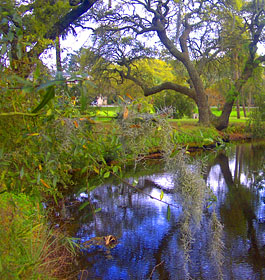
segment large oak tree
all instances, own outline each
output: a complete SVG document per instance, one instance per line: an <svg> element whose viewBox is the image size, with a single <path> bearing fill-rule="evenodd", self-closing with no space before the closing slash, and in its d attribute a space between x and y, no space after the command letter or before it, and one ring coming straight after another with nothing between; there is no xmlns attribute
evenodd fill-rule
<svg viewBox="0 0 265 280"><path fill-rule="evenodd" d="M252 74L254 69L264 61L264 56L257 57L257 45L263 39L264 25L264 3L260 1L225 1L203 0L194 1L152 0L135 0L131 1L121 0L114 10L105 12L106 8L97 11L95 18L97 22L101 22L101 26L97 31L98 48L104 58L109 59L121 66L125 66L126 71L120 71L122 78L131 79L142 88L146 96L154 94L161 91L170 89L183 94L194 100L198 107L200 123L207 125L212 124L219 129L227 127L232 107L244 84ZM155 36L170 55L174 59L184 66L189 76L188 84L167 82L152 86L133 74L131 66L135 59L144 57L138 53L140 49L144 53L144 47L135 48L139 37L144 37L154 41ZM220 117L216 117L211 113L206 92L205 81L207 65L214 60L227 54L237 47L236 41L243 41L248 50L242 70L233 81L233 90L228 94ZM133 45L131 40L127 47L122 50L119 42L129 36L133 36ZM135 56L126 50L133 46L135 50ZM232 26L232 32L226 32L227 25ZM242 39L242 34L248 39Z"/></svg>

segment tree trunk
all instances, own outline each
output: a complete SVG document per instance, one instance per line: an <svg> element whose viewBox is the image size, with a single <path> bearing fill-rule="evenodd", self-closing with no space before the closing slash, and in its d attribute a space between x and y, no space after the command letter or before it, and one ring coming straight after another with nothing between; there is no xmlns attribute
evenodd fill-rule
<svg viewBox="0 0 265 280"><path fill-rule="evenodd" d="M236 104L237 112L237 119L240 119L240 105L239 98L238 96Z"/></svg>
<svg viewBox="0 0 265 280"><path fill-rule="evenodd" d="M234 67L233 76L234 81L237 81L239 77L239 71L238 66L239 68L238 61L238 56L237 49L235 49L235 53L234 51L232 62L231 60L232 65L231 65L233 70ZM237 115L237 119L240 119L240 102L239 97L238 95L236 102Z"/></svg>
<svg viewBox="0 0 265 280"><path fill-rule="evenodd" d="M216 129L221 130L227 128L227 127L229 123L229 118L232 111L233 106L234 102L233 99L232 101L226 102L223 108L223 110L221 116L215 120L214 120L213 124L215 125Z"/></svg>
<svg viewBox="0 0 265 280"><path fill-rule="evenodd" d="M251 90L249 90L248 101L248 112L250 112L250 108L252 104L251 105L252 101L252 95Z"/></svg>
<svg viewBox="0 0 265 280"><path fill-rule="evenodd" d="M195 91L195 95L193 99L196 103L198 107L199 115L199 122L204 125L210 125L210 112L208 103L208 99L204 89L203 82L196 68L193 63L190 59L187 44L188 37L191 30L191 26L187 25L180 38L180 42L182 53L177 49L173 43L167 36L165 29L161 29L160 20L155 20L158 29L157 34L160 40L172 55L184 65L188 72L191 82L191 86Z"/></svg>
<svg viewBox="0 0 265 280"><path fill-rule="evenodd" d="M242 98L242 106L245 119L247 117L246 110L245 101L243 97Z"/></svg>
<svg viewBox="0 0 265 280"><path fill-rule="evenodd" d="M199 101L198 99L197 107L198 105L199 119L199 123L203 125L210 125L210 118L208 102L204 100L204 99L203 95L202 97Z"/></svg>
<svg viewBox="0 0 265 280"><path fill-rule="evenodd" d="M57 72L62 72L61 56L61 49L60 42L60 38L61 37L57 36L55 41L56 55L56 62Z"/></svg>
<svg viewBox="0 0 265 280"><path fill-rule="evenodd" d="M210 125L211 118L211 114L208 102L208 96L206 95L202 80L201 79L196 69L188 57L184 56L183 63L185 66L189 74L192 84L191 86L194 87L196 93L196 97L194 101L195 101L198 107L199 117L199 123L205 125Z"/></svg>

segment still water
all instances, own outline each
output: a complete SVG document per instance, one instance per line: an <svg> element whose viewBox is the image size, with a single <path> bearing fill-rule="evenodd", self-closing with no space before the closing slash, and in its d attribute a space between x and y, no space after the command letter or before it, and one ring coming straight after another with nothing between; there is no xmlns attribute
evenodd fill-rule
<svg viewBox="0 0 265 280"><path fill-rule="evenodd" d="M204 173L204 179L212 191L212 198L218 199L212 203L206 200L200 224L192 228L193 238L189 253L189 261L185 263L184 253L181 238L180 224L183 212L181 199L175 191L175 182L172 174L164 170L162 163L157 163L152 171L142 169L140 175L135 171L134 176L126 179L130 184L137 178L138 182L137 187L145 193L138 192L133 188L123 183L113 182L100 186L89 194L81 193L78 199L84 202L89 199L95 208L102 208L91 220L87 215L88 207L83 209L76 218L75 235L83 242L90 240L95 237L101 237L112 235L117 238L117 243L112 248L104 246L104 242L95 242L84 251L84 255L80 261L80 270L79 279L87 279L122 280L131 279L135 280L154 279L188 279L188 273L191 279L220 279L222 274L223 279L265 279L265 189L265 142L235 145L217 152L208 153ZM222 239L224 243L224 249L220 252L223 257L222 272L217 268L215 260L211 256L209 242L211 238L210 219L214 209L223 227ZM167 205L149 197L146 193L159 199L163 189L163 200L177 207L170 207L171 213L169 220Z"/></svg>

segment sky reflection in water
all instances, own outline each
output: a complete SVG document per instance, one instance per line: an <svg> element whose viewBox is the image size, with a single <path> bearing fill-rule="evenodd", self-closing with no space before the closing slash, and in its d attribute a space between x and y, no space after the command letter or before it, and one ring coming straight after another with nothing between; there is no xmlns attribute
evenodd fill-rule
<svg viewBox="0 0 265 280"><path fill-rule="evenodd" d="M181 204L181 198L174 191L174 181L171 174L164 173L140 177L138 187L155 197L159 199L162 187L164 194L164 201L178 205L180 208L171 208L171 219L167 221L167 205L161 203L144 195L125 185L105 185L97 188L90 195L90 199L96 208L101 207L101 211L97 213L94 221L88 222L80 226L76 235L84 241L96 236L105 236L112 234L118 238L117 246L109 250L103 246L93 246L86 251L81 263L82 269L86 270L86 274L83 274L82 279L108 279L112 280L125 279L148 279L155 265L160 264L154 271L152 279L185 279L183 250L180 241L180 228L179 223L182 211ZM257 186L264 183L264 143L259 145L247 144L236 146L227 153L222 153L210 158L208 163L206 181L211 187L218 200L217 205L217 211L219 218L224 226L225 260L223 267L224 279L265 279L265 195L264 190L258 190ZM218 279L218 274L213 263L209 257L209 221L213 208L205 208L200 229L193 228L195 241L190 252L191 260L188 271L193 279Z"/></svg>

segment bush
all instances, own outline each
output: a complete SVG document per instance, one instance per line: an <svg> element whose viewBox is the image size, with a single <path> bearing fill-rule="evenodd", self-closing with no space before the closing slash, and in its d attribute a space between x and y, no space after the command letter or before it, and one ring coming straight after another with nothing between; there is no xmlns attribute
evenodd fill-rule
<svg viewBox="0 0 265 280"><path fill-rule="evenodd" d="M157 94L154 98L154 106L158 112L158 110L162 110L165 108L172 108L173 110L173 118L178 119L183 118L181 117L186 116L191 117L193 112L195 108L195 106L194 102L190 99L180 94L175 93L168 91L169 92Z"/></svg>

